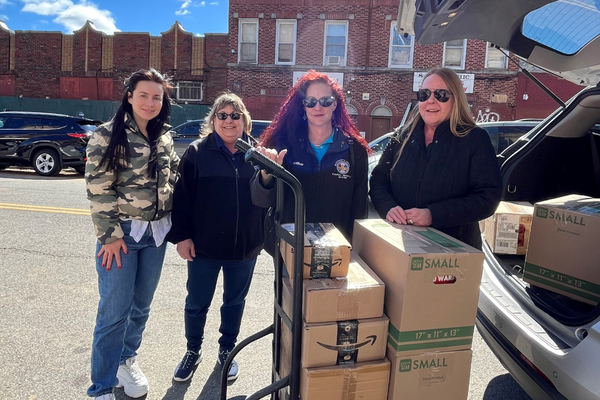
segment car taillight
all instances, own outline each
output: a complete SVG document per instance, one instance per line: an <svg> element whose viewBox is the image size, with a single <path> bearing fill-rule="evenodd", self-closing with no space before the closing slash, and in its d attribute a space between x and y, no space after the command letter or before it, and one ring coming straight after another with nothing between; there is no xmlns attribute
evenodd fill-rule
<svg viewBox="0 0 600 400"><path fill-rule="evenodd" d="M87 137L87 133L69 133L67 134L69 137L78 138L85 138Z"/></svg>

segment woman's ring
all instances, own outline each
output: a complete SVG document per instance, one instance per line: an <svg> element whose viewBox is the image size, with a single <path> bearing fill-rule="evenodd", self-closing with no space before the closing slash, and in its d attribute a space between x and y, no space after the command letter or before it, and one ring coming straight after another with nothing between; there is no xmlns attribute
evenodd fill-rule
<svg viewBox="0 0 600 400"><path fill-rule="evenodd" d="M413 224L413 220L412 219L408 219L407 223L408 221L408 224L412 225Z"/></svg>

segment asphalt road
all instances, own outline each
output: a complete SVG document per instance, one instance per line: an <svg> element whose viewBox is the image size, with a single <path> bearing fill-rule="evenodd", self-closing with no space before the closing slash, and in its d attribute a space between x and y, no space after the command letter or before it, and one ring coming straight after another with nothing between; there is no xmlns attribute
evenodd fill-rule
<svg viewBox="0 0 600 400"><path fill-rule="evenodd" d="M82 177L73 172L62 172L58 177L42 178L27 169L11 169L0 173L0 400L84 399L89 380L91 345L98 298L94 261L95 239ZM167 400L200 399L205 400L220 399L220 384L216 366L219 313L222 293L219 285L208 319L204 349L204 359L192 380L186 383L177 383L172 380L174 368L185 352L183 317L186 276L185 263L171 246L168 250L161 279L139 353L138 360L150 383L150 391L146 398ZM500 364L477 333L474 343L469 400L525 400L529 398ZM263 253L259 258L247 303L240 338L244 338L268 326L272 320L272 288L273 272L272 259ZM270 336L260 340L242 351L237 359L240 365L240 377L228 390L228 399L241 400L270 383ZM118 388L115 396L120 400L129 398Z"/></svg>

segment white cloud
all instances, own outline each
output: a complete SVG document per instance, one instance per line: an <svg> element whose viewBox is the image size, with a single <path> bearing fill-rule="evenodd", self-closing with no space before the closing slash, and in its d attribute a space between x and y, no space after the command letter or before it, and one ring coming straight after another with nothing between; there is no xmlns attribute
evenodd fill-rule
<svg viewBox="0 0 600 400"><path fill-rule="evenodd" d="M9 20L8 16L1 14L0 15L0 20L7 21Z"/></svg>
<svg viewBox="0 0 600 400"><path fill-rule="evenodd" d="M7 0L0 0L0 6L8 5L12 5L13 3Z"/></svg>
<svg viewBox="0 0 600 400"><path fill-rule="evenodd" d="M215 2L208 3L211 5L214 6L219 5L219 2L217 1Z"/></svg>
<svg viewBox="0 0 600 400"><path fill-rule="evenodd" d="M36 14L48 16L49 15L55 15L63 10L67 9L73 5L72 1L68 0L47 1L27 0L22 0L25 4L22 11L35 13Z"/></svg>
<svg viewBox="0 0 600 400"><path fill-rule="evenodd" d="M115 21L110 11L101 9L96 5L85 0L80 1L77 5L70 0L21 0L26 4L21 11L24 11L46 16L55 16L53 22L62 25L69 32L79 29L85 25L86 21L91 21L97 29L106 33L112 34L116 31L121 31L115 26Z"/></svg>
<svg viewBox="0 0 600 400"><path fill-rule="evenodd" d="M188 9L189 6L192 5L192 0L179 0L184 2L183 3L180 7L180 9L175 12L175 15L181 16L186 15L191 13Z"/></svg>

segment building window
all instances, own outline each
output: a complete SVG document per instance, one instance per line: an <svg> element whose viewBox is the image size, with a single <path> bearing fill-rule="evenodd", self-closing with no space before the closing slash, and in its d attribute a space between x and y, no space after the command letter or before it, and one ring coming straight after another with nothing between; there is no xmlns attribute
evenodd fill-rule
<svg viewBox="0 0 600 400"><path fill-rule="evenodd" d="M446 67L458 69L464 69L465 65L466 43L467 45L466 39L461 39L445 42L444 46L443 65Z"/></svg>
<svg viewBox="0 0 600 400"><path fill-rule="evenodd" d="M177 100L188 101L203 101L203 83L196 81L179 81L174 89L175 89L175 97Z"/></svg>
<svg viewBox="0 0 600 400"><path fill-rule="evenodd" d="M492 43L488 42L487 45L485 68L503 69L507 68L507 58L505 54L497 48L493 47Z"/></svg>
<svg viewBox="0 0 600 400"><path fill-rule="evenodd" d="M346 64L347 43L348 21L339 22L341 21L325 21L325 28L324 59L323 65L328 66L345 66Z"/></svg>
<svg viewBox="0 0 600 400"><path fill-rule="evenodd" d="M398 34L397 29L397 23L394 21L391 25L390 48L389 53L389 60L388 67L393 68L411 68L413 55L414 45L413 37L409 36L405 37L404 34Z"/></svg>
<svg viewBox="0 0 600 400"><path fill-rule="evenodd" d="M296 33L296 20L277 20L276 45L276 64L286 64L291 65L295 64Z"/></svg>
<svg viewBox="0 0 600 400"><path fill-rule="evenodd" d="M239 19L239 36L238 63L258 63L258 19Z"/></svg>

